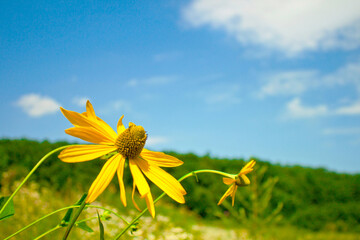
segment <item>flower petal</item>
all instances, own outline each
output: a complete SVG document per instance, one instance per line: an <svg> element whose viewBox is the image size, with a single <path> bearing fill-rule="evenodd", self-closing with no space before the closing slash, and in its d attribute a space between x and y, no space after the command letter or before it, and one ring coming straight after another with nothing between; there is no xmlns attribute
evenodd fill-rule
<svg viewBox="0 0 360 240"><path fill-rule="evenodd" d="M153 165L151 165L146 161L140 158L139 157L136 161L136 162L142 171L146 176L148 178L168 195L176 201L180 203L185 203L185 200L183 196L183 195L187 194L185 190L179 182L172 176L168 173L157 166Z"/></svg>
<svg viewBox="0 0 360 240"><path fill-rule="evenodd" d="M87 127L94 128L98 130L107 137L111 139L116 140L117 134L113 131L111 127L104 122L104 121L97 117L97 121L91 121L87 113L85 114L81 114L73 111L67 110L61 107L62 108L60 108L64 116L76 127L80 126L81 127Z"/></svg>
<svg viewBox="0 0 360 240"><path fill-rule="evenodd" d="M122 133L122 132L126 130L125 126L123 125L122 120L124 116L125 115L122 115L119 120L117 126L117 131L118 135Z"/></svg>
<svg viewBox="0 0 360 240"><path fill-rule="evenodd" d="M97 129L93 128L85 127L74 127L72 128L66 129L65 132L66 133L70 135L92 143L99 144L109 145L113 145L114 143L113 139L109 138Z"/></svg>
<svg viewBox="0 0 360 240"><path fill-rule="evenodd" d="M64 162L74 163L75 162L82 162L92 160L107 154L116 150L117 148L113 146L97 145L79 145L75 146L71 146L65 149L61 152L60 153L58 157Z"/></svg>
<svg viewBox="0 0 360 240"><path fill-rule="evenodd" d="M94 110L92 105L89 100L87 100L86 107L87 116L90 120L95 121L97 120L97 118Z"/></svg>
<svg viewBox="0 0 360 240"><path fill-rule="evenodd" d="M124 206L126 207L127 203L126 204L126 199L125 188L123 179L124 169L125 158L122 155L121 158L118 169L117 170L117 174L119 183L120 191L120 198Z"/></svg>
<svg viewBox="0 0 360 240"><path fill-rule="evenodd" d="M132 196L132 201L135 207L138 211L142 211L141 210L135 201L134 197L136 185L135 186L135 181L133 181L133 185Z"/></svg>
<svg viewBox="0 0 360 240"><path fill-rule="evenodd" d="M224 176L223 181L226 185L229 185L237 181L235 179L227 178L226 179Z"/></svg>
<svg viewBox="0 0 360 240"><path fill-rule="evenodd" d="M109 184L113 178L117 169L118 169L119 164L122 157L120 154L116 154L116 155L107 160L99 174L95 180L92 184L88 192L88 197L87 195L86 203L91 203L96 200L96 199L106 188Z"/></svg>
<svg viewBox="0 0 360 240"><path fill-rule="evenodd" d="M234 206L235 197L238 186L236 184L234 185L233 186L234 189L232 191L232 195L231 193L232 199L232 206Z"/></svg>
<svg viewBox="0 0 360 240"><path fill-rule="evenodd" d="M245 174L249 173L249 172L253 171L253 166L255 165L256 161L252 160L249 162L243 167L238 175Z"/></svg>
<svg viewBox="0 0 360 240"><path fill-rule="evenodd" d="M144 195L146 202L148 210L153 218L155 217L155 209L152 196L151 192L148 193Z"/></svg>
<svg viewBox="0 0 360 240"><path fill-rule="evenodd" d="M180 160L174 157L161 152L156 152L145 149L143 149L141 153L141 157L145 160L149 162L150 165L155 165L161 167L175 167L179 166L183 164L183 161Z"/></svg>
<svg viewBox="0 0 360 240"><path fill-rule="evenodd" d="M150 192L150 189L148 184L145 178L137 165L134 160L130 159L129 162L130 169L133 177L133 180L138 189L139 192L141 197L142 197L149 192Z"/></svg>
<svg viewBox="0 0 360 240"><path fill-rule="evenodd" d="M228 198L229 194L230 196L233 191L235 184L231 185L233 186L230 186L221 198L218 203L219 206L226 198L227 196Z"/></svg>

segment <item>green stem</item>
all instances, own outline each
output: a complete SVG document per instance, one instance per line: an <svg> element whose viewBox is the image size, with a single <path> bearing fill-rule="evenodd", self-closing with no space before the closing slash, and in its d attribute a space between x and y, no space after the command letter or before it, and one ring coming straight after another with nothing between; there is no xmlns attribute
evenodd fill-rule
<svg viewBox="0 0 360 240"><path fill-rule="evenodd" d="M177 180L180 182L187 178L191 176L195 176L196 178L196 174L201 173L212 173L220 175L231 178L233 178L233 175L231 174L225 173L220 171L208 169L202 169L204 170L199 170L193 171L183 176L179 179ZM128 224L128 226L123 229L115 238L115 240L119 239L136 221L148 211L148 210L147 206L143 211ZM165 196L165 192L164 191L161 195L154 200L154 204L158 202L161 198Z"/></svg>
<svg viewBox="0 0 360 240"><path fill-rule="evenodd" d="M71 220L65 233L63 237L63 240L66 240L68 236L69 235L71 230L77 219L78 218L85 207L87 203L85 202L87 201L83 201L81 205L79 207L77 211Z"/></svg>
<svg viewBox="0 0 360 240"><path fill-rule="evenodd" d="M7 240L13 237L29 228L35 224L48 217L64 210L70 209L73 208L78 208L81 206L77 205L73 205L71 206L65 207L54 211L38 219L26 226L16 232L4 239L5 240ZM86 207L91 208L95 208L100 209L111 212L111 213L115 215L124 221L128 224L129 224L127 221L118 214L115 212L109 209L103 208L105 207L91 205L87 205ZM76 223L83 221L83 220L79 221ZM96 216L95 218L97 218Z"/></svg>
<svg viewBox="0 0 360 240"><path fill-rule="evenodd" d="M129 222L122 217L122 216L115 212L109 209L104 208L104 207L92 205L89 205L86 207L91 208L95 208L104 210L109 212L115 215L121 219L127 224L129 224Z"/></svg>
<svg viewBox="0 0 360 240"><path fill-rule="evenodd" d="M77 208L80 206L78 205L73 205L75 206L70 206L59 209L44 216L40 218L28 225L19 230L6 238L3 240L7 240L20 233L30 227L44 219L52 215L61 211L73 208Z"/></svg>
<svg viewBox="0 0 360 240"><path fill-rule="evenodd" d="M48 153L42 158L39 161L29 173L20 184L12 194L7 200L3 206L0 211L0 215L3 212L6 207L10 202L12 199L16 194L29 178L35 171L48 157L54 153L66 148L73 145L67 145L58 148Z"/></svg>
<svg viewBox="0 0 360 240"><path fill-rule="evenodd" d="M37 240L54 231L60 228L62 228L62 226L58 225L57 226L51 229L46 232L35 238L33 239L36 240Z"/></svg>

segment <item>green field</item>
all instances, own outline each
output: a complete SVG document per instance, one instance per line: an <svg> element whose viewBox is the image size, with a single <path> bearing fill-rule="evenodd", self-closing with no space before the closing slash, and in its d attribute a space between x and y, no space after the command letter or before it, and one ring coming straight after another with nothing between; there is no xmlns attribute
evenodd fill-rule
<svg viewBox="0 0 360 240"><path fill-rule="evenodd" d="M248 175L252 185L238 189L234 208L229 198L219 207L217 203L227 187L222 181L222 177L206 173L197 175L198 181L193 177L181 182L188 193L184 205L178 204L166 196L156 206L156 216L153 220L148 213L141 218L133 234L129 233L124 239L329 239L360 239L360 175L330 172L325 169L315 169L298 166L280 166L256 159L257 163L253 172ZM0 222L0 239L4 238L37 219L53 211L75 203L89 187L99 172L104 161L100 160L74 164L66 164L57 159L56 153L42 165L14 198L15 215ZM13 192L21 181L43 155L60 146L68 144L64 142L53 143L24 140L14 140L2 139L0 143L0 162L1 196L8 196ZM242 159L216 159L209 156L197 156L193 154L182 154L168 152L185 162L181 167L167 169L174 176L178 178L189 172L200 169L213 169L235 174L239 171L246 161ZM110 209L129 221L139 213L133 206L131 202L132 179L129 169L125 169L125 180L127 191L128 207L124 208L120 202L117 178L92 205ZM99 224L97 220L96 208L87 208L78 220L89 219L86 223L94 232L87 232L76 226L69 239L99 239ZM32 239L57 226L67 211L62 211L36 224L12 239ZM103 218L105 230L105 239L112 239L126 224L116 216L111 214L107 219ZM66 228L59 228L41 239L60 239ZM156 186L151 185L154 198L162 193ZM139 198L140 207L144 208L145 204ZM104 214L104 210L98 209L100 215Z"/></svg>

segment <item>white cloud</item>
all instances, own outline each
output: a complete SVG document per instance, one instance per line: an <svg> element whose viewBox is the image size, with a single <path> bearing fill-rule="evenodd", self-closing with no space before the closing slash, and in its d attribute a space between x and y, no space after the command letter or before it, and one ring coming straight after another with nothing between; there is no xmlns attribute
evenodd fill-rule
<svg viewBox="0 0 360 240"><path fill-rule="evenodd" d="M322 133L325 135L356 135L360 134L360 128L358 127L353 127L351 128L328 128L323 130Z"/></svg>
<svg viewBox="0 0 360 240"><path fill-rule="evenodd" d="M131 105L129 102L122 100L117 100L110 102L104 107L100 109L100 113L105 115L110 114L116 113L119 114L129 113L131 110Z"/></svg>
<svg viewBox="0 0 360 240"><path fill-rule="evenodd" d="M158 62L171 61L172 61L179 58L182 54L178 51L171 51L173 52L168 52L156 54L153 57L154 61Z"/></svg>
<svg viewBox="0 0 360 240"><path fill-rule="evenodd" d="M78 106L82 107L86 106L87 99L88 100L90 99L86 97L76 97L74 98L73 98L72 102Z"/></svg>
<svg viewBox="0 0 360 240"><path fill-rule="evenodd" d="M198 27L207 25L215 29L219 29L224 30L243 44L252 44L264 46L270 49L277 49L282 51L289 55L293 55L308 50L313 50L337 48L349 49L358 47L360 44L360 1L355 0L254 0L193 0L190 4L183 9L183 19L192 26Z"/></svg>
<svg viewBox="0 0 360 240"><path fill-rule="evenodd" d="M165 85L170 83L176 81L177 77L175 76L153 76L155 77L151 77L142 79L138 79L134 78L129 80L127 84L128 86L133 87L140 85L155 86L161 85Z"/></svg>
<svg viewBox="0 0 360 240"><path fill-rule="evenodd" d="M241 102L241 100L239 96L240 94L240 87L237 85L218 84L209 88L204 91L202 91L200 95L202 96L207 104L237 104Z"/></svg>
<svg viewBox="0 0 360 240"><path fill-rule="evenodd" d="M336 114L341 115L355 115L360 114L360 101L358 101L348 106L344 106L339 108L335 111Z"/></svg>
<svg viewBox="0 0 360 240"><path fill-rule="evenodd" d="M295 98L286 104L286 112L285 116L288 118L311 118L321 116L328 114L328 109L326 105L308 106L306 106L302 105L301 101L299 98Z"/></svg>
<svg viewBox="0 0 360 240"><path fill-rule="evenodd" d="M59 111L60 105L59 103L51 98L46 96L42 96L38 94L27 94L22 96L17 100L15 104L20 107L21 107L23 111L27 114L32 117L40 117L44 115L51 114L55 113L55 112Z"/></svg>
<svg viewBox="0 0 360 240"><path fill-rule="evenodd" d="M146 142L146 145L149 146L153 147L154 146L160 145L166 143L170 142L169 141L169 139L165 137L161 136L149 136Z"/></svg>
<svg viewBox="0 0 360 240"><path fill-rule="evenodd" d="M317 80L316 82L317 75L315 71L291 71L287 72L283 72L275 74L269 77L265 84L261 88L257 95L262 98L262 97L280 95L298 95L317 85Z"/></svg>

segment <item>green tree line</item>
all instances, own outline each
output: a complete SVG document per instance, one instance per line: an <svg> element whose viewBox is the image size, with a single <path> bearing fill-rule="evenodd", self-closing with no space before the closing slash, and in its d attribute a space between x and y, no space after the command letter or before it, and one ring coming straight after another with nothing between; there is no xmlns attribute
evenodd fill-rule
<svg viewBox="0 0 360 240"><path fill-rule="evenodd" d="M249 174L250 180L259 186L238 189L234 208L230 208L226 203L220 206L216 204L228 187L222 182L222 177L208 174L199 175L195 178L187 180L182 183L187 191L186 200L186 207L202 217L209 219L220 219L226 216L236 221L247 220L256 218L256 222L266 222L259 219L262 215L264 221L269 218L276 219L279 224L292 224L296 226L313 230L331 229L338 231L360 231L360 174L348 174L332 172L322 168L311 168L299 166L283 166L256 159L257 163L253 172ZM43 186L59 190L69 186L86 191L96 177L104 163L103 159L74 164L64 163L59 160L56 154L48 159L36 172L32 179ZM70 143L66 142L32 141L25 139L0 139L0 179L5 172L14 172L13 181L21 179L32 169L39 159L52 150ZM172 152L166 152L184 161L181 167L165 169L177 178L187 173L199 169L214 169L230 173L236 174L249 159L233 159L213 158L208 155L200 156L191 153L183 154ZM124 181L129 189L133 185L129 171L125 171ZM160 194L160 190L153 188L154 196ZM258 189L262 189L263 193L257 193ZM261 205L261 214L256 212L260 209ZM113 184L117 184L116 179ZM72 184L67 184L70 180Z"/></svg>

